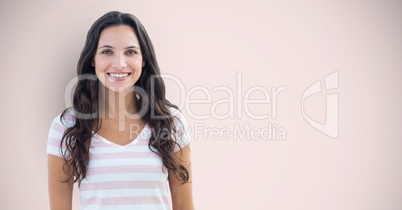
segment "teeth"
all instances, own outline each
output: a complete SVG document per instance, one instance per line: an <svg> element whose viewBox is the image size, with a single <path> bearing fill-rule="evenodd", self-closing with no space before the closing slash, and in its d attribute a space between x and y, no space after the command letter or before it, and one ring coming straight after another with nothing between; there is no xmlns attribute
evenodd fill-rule
<svg viewBox="0 0 402 210"><path fill-rule="evenodd" d="M109 73L109 75L116 78L120 78L127 77L129 74L128 73L118 74L113 73Z"/></svg>

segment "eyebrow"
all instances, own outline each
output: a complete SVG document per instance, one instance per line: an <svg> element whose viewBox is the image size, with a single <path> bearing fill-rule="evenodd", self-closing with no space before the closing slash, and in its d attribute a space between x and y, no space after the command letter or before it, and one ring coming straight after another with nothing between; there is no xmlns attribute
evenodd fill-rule
<svg viewBox="0 0 402 210"><path fill-rule="evenodd" d="M106 48L113 48L111 49L115 48L109 45L104 45L100 47L97 49ZM133 48L140 49L139 47L132 45L134 46L129 46L124 49L127 49Z"/></svg>

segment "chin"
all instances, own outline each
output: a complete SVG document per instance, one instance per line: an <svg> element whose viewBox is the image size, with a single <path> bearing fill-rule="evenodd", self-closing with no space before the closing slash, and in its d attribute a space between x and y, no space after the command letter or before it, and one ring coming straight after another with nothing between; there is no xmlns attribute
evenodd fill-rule
<svg viewBox="0 0 402 210"><path fill-rule="evenodd" d="M133 91L133 86L110 86L108 87L107 87L110 91L118 93L121 93Z"/></svg>

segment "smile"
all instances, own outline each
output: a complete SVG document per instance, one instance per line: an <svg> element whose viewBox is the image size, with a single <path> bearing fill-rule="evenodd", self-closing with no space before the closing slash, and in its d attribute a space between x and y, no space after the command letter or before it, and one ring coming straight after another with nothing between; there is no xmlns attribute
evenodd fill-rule
<svg viewBox="0 0 402 210"><path fill-rule="evenodd" d="M132 74L130 73L107 73L107 75L115 78L124 78Z"/></svg>

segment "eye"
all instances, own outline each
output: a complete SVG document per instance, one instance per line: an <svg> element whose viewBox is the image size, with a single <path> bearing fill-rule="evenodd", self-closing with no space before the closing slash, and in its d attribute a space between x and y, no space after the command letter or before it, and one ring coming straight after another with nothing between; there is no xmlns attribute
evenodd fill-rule
<svg viewBox="0 0 402 210"><path fill-rule="evenodd" d="M133 55L138 53L134 50L128 50L126 53L129 55Z"/></svg>
<svg viewBox="0 0 402 210"><path fill-rule="evenodd" d="M112 51L110 50L105 50L100 53L102 54L112 54Z"/></svg>

